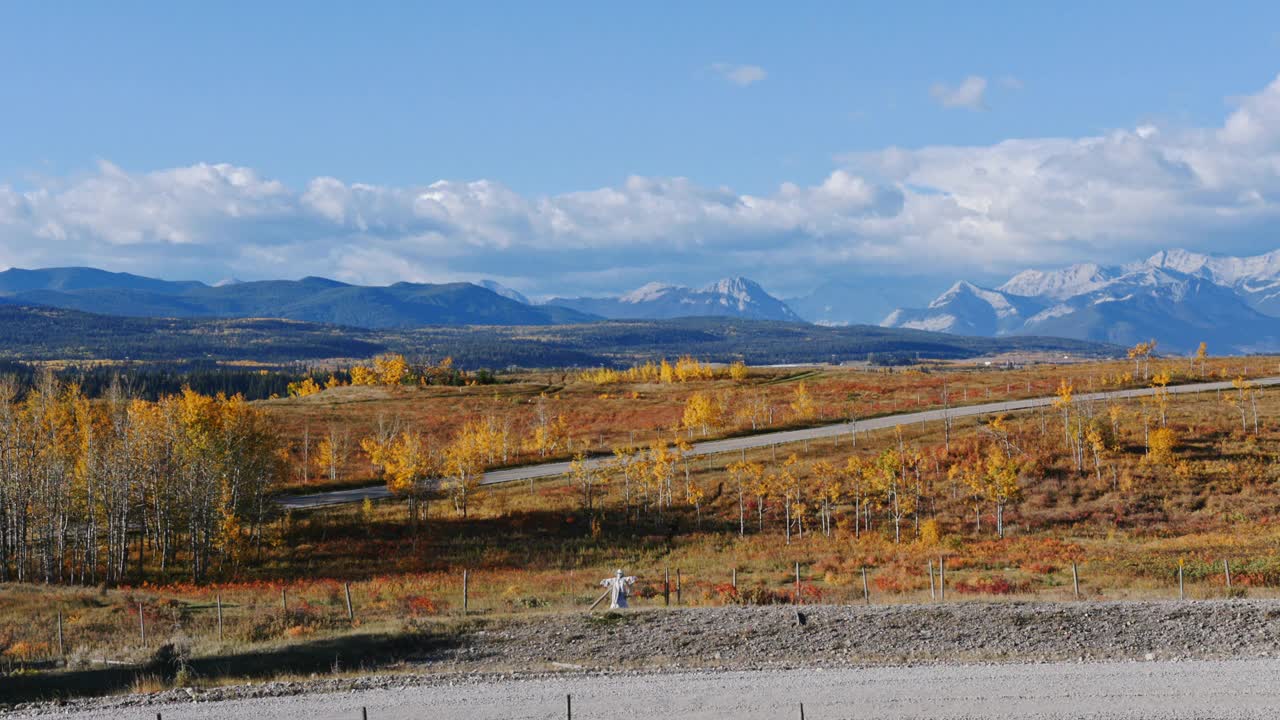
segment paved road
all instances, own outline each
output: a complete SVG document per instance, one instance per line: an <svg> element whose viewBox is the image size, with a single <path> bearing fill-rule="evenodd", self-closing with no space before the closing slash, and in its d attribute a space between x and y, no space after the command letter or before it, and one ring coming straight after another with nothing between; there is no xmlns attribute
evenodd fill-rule
<svg viewBox="0 0 1280 720"><path fill-rule="evenodd" d="M165 720L360 720L364 708L370 720L552 720L566 717L566 695L572 695L573 717L582 719L679 718L686 720L774 720L800 717L799 703L809 719L1003 718L1074 719L1276 718L1280 713L1280 659L1257 660L933 666L738 672L686 672L661 674L466 681L332 694L73 711L55 716L85 720L150 720L159 712Z"/></svg>
<svg viewBox="0 0 1280 720"><path fill-rule="evenodd" d="M957 407L891 415L806 429L775 432L698 443L687 453L692 456L715 455L790 443L849 435L853 432L890 428L897 426L942 421L948 414L953 418L968 417L1026 410L1051 404L1055 397L1042 397ZM338 491L283 497L278 500L287 509L304 509L388 498L390 494L383 485ZM570 462L553 462L488 472L482 481L485 485L524 481L559 476L568 473ZM1076 401L1081 401L1148 396L1154 393L1152 387L1076 395ZM1172 386L1169 393L1180 394L1234 389L1230 381L1219 381ZM1260 386L1280 385L1280 377L1253 379L1254 384ZM597 467L609 462L611 458L596 458L586 462Z"/></svg>

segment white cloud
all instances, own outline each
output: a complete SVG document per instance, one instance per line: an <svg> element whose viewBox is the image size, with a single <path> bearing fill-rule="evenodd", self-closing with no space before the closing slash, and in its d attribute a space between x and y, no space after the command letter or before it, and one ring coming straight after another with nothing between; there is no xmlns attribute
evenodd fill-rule
<svg viewBox="0 0 1280 720"><path fill-rule="evenodd" d="M208 163L151 172L130 172L105 162L88 174L24 187L0 184L0 265L37 266L80 264L179 278L332 276L355 282L438 281L497 276L534 294L625 290L651 280L699 282L714 274L746 273L781 291L800 291L824 280L874 272L960 275L1084 260L1128 260L1162 246L1225 251L1272 250L1280 233L1280 84L1279 80L1245 99L1215 128L1181 128L1148 124L1095 136L1009 140L992 145L890 148L841 156L838 167L814 185L784 183L771 192L750 195L677 177L633 177L616 186L545 196L524 196L494 181L441 181L402 187L355 184L323 176L295 189L243 167Z"/></svg>
<svg viewBox="0 0 1280 720"><path fill-rule="evenodd" d="M740 65L720 62L712 64L711 69L729 82L740 87L746 87L763 80L767 77L767 73L762 67L755 65Z"/></svg>
<svg viewBox="0 0 1280 720"><path fill-rule="evenodd" d="M988 81L983 76L969 75L958 85L953 87L940 83L934 84L930 90L931 96L945 108L963 108L971 110L985 110L985 97Z"/></svg>

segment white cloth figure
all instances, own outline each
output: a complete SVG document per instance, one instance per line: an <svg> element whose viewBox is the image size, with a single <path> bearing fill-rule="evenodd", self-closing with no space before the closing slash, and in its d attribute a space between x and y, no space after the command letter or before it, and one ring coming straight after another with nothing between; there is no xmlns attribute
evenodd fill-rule
<svg viewBox="0 0 1280 720"><path fill-rule="evenodd" d="M601 586L608 588L610 595L610 609L624 609L628 607L627 602L631 587L635 584L636 580L635 576L624 576L622 569L617 569L614 577L601 580Z"/></svg>

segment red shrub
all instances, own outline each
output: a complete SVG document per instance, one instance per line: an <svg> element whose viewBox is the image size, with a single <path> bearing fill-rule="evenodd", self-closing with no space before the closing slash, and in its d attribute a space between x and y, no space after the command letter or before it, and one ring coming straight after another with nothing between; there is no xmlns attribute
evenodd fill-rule
<svg viewBox="0 0 1280 720"><path fill-rule="evenodd" d="M955 583L953 587L954 591L963 594L1009 595L1029 591L1029 583L1014 583L1003 577L980 577L970 581L960 581Z"/></svg>

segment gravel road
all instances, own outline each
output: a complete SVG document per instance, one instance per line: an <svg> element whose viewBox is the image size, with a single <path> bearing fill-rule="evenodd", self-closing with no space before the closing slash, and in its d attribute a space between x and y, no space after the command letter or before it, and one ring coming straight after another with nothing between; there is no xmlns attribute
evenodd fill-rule
<svg viewBox="0 0 1280 720"><path fill-rule="evenodd" d="M805 429L775 432L697 443L686 453L691 456L715 455L790 443L846 436L853 432L892 428L897 426L941 421L947 417L958 418L1026 410L1051 404L1056 397L1043 397L988 403L892 415ZM368 487L303 495L287 496L277 499L280 505L288 509L306 509L389 498L390 493L383 485ZM553 462L487 472L480 483L488 485L560 476L569 472L570 462ZM1142 388L1076 395L1077 402L1115 398L1127 398L1151 395L1155 389ZM1233 389L1232 382L1218 381L1168 387L1169 393L1182 394ZM1268 377L1251 380L1257 386L1280 385L1280 377ZM598 467L610 462L610 458L587 460L589 466Z"/></svg>
<svg viewBox="0 0 1280 720"><path fill-rule="evenodd" d="M678 718L689 720L732 718L739 720L798 718L801 702L809 719L862 718L1115 718L1274 718L1280 714L1280 660L1071 663L851 668L828 670L748 671L573 676L529 679L492 679L314 695L73 711L55 716L85 720L148 720L158 713L166 720L360 720L363 707L371 720L487 720L566 718L566 695L572 695L574 718Z"/></svg>
<svg viewBox="0 0 1280 720"><path fill-rule="evenodd" d="M1280 601L1222 600L1188 602L964 603L890 606L803 606L738 607L653 610L590 616L580 613L476 621L456 634L455 642L408 659L404 673L265 682L255 684L12 708L12 717L58 716L94 720L164 719L359 720L361 707L368 707L371 720L519 718L564 718L565 694L572 694L577 718L798 718L798 703L806 704L806 718L1011 717L1060 718L1243 718L1280 717Z"/></svg>

